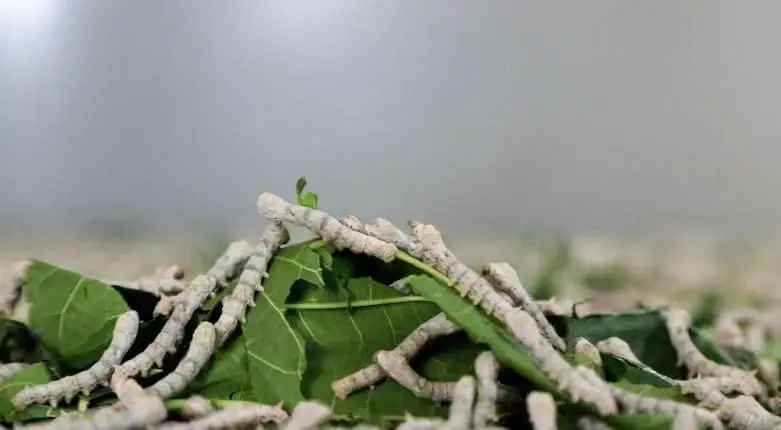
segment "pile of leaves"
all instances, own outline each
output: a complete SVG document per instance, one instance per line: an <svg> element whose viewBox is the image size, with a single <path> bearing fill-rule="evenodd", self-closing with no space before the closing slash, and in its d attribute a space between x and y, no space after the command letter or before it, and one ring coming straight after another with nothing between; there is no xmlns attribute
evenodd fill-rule
<svg viewBox="0 0 781 430"><path fill-rule="evenodd" d="M240 329L222 346L184 392L166 401L170 420L175 420L185 398L199 394L219 407L236 402L280 403L289 413L300 401L316 399L331 407L334 425L371 424L392 429L409 414L419 417L447 417L448 405L419 398L390 378L341 399L335 396L330 384L372 363L374 352L391 349L422 323L442 311L464 331L430 343L410 364L423 376L433 381L455 381L464 374L472 374L475 359L482 351L490 350L501 364L500 381L517 392L519 400L500 409L500 426L523 429L530 424L523 397L533 390L549 391L557 397L559 428L574 428L578 418L595 413L590 408L567 400L538 368L530 354L502 325L408 259L398 259L390 263L338 249L318 238L284 246L271 260L264 288ZM152 314L159 296L110 284L34 259L28 269L24 296L30 307L26 322L0 317L0 362L27 362L29 366L0 382L0 421L7 425L50 419L70 411L84 411L118 401L109 388L101 388L68 403L30 406L20 411L13 407L11 398L26 386L45 383L84 370L96 362L109 344L117 317L131 309L140 314L140 330L128 358L143 350L159 332L166 319ZM641 394L697 404L679 393L670 379L686 379L685 370L679 366L660 309L644 309L622 315L552 316L548 319L567 342L568 358L575 364L580 358L572 353L576 339L585 338L593 343L615 336L626 340L646 368L617 357L603 356L602 374L608 382ZM222 298L234 288L235 280L198 308L177 353L168 357L161 368L138 380L145 387L172 371L181 358L196 324L218 319ZM691 334L698 347L713 361L746 369L757 367L757 356L745 350L729 350L711 341L707 335L694 328ZM672 416L619 414L602 419L616 429L670 429ZM298 204L317 208L317 195L303 192L303 181L297 188ZM414 292L404 296L389 286L403 278ZM550 283L547 272L536 284ZM605 282L594 276L594 285Z"/></svg>

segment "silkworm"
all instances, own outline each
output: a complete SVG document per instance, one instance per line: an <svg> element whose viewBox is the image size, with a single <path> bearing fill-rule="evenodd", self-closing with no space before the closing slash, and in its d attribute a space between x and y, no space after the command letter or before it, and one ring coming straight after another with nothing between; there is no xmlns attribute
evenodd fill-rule
<svg viewBox="0 0 781 430"><path fill-rule="evenodd" d="M574 352L581 354L589 359L595 366L600 367L602 366L602 360L599 349L585 338L581 337L576 340L574 348Z"/></svg>
<svg viewBox="0 0 781 430"><path fill-rule="evenodd" d="M102 280L102 282L110 285L114 285L128 289L146 292L158 296L164 296L177 294L186 289L187 284L179 280L167 277L158 277L142 276L135 280L126 281L114 280Z"/></svg>
<svg viewBox="0 0 781 430"><path fill-rule="evenodd" d="M610 386L610 390L617 403L620 405L622 410L629 413L652 414L660 414L677 415L683 413L691 414L698 424L703 424L710 425L713 430L722 430L723 426L717 415L702 408L670 400L646 396L627 391L614 386Z"/></svg>
<svg viewBox="0 0 781 430"><path fill-rule="evenodd" d="M719 418L732 428L737 428L747 430L766 430L775 429L781 426L781 417L776 416L766 410L752 397L743 395L733 398L727 398L717 412Z"/></svg>
<svg viewBox="0 0 781 430"><path fill-rule="evenodd" d="M781 384L781 373L778 362L770 359L760 359L758 362L758 373L761 380L772 390L777 390Z"/></svg>
<svg viewBox="0 0 781 430"><path fill-rule="evenodd" d="M671 430L698 430L698 426L696 420L692 414L687 412L683 412L676 415L671 426Z"/></svg>
<svg viewBox="0 0 781 430"><path fill-rule="evenodd" d="M179 412L182 417L188 420L190 420L203 417L213 413L215 409L211 402L207 399L199 395L194 395L185 399Z"/></svg>
<svg viewBox="0 0 781 430"><path fill-rule="evenodd" d="M439 313L416 328L393 350L408 362L412 358L429 342L437 338L455 333L461 330L459 326L449 320L444 313ZM344 399L352 392L371 386L383 380L387 375L378 364L373 364L333 383L332 390L339 398Z"/></svg>
<svg viewBox="0 0 781 430"><path fill-rule="evenodd" d="M27 272L32 262L28 260L24 260L13 264L7 267L0 275L0 314L7 315L12 314L18 302L22 299L21 292L26 283L27 277Z"/></svg>
<svg viewBox="0 0 781 430"><path fill-rule="evenodd" d="M510 316L514 319L512 326L518 330L516 337L527 347L532 351L535 360L541 370L558 385L559 390L568 394L573 402L583 401L594 406L602 416L616 413L617 409L616 402L610 394L609 386L590 369L580 366L573 368L559 352L540 334L532 317L520 310Z"/></svg>
<svg viewBox="0 0 781 430"><path fill-rule="evenodd" d="M161 366L166 354L176 352L176 347L183 335L185 327L194 313L216 288L217 279L208 275L198 275L193 280L186 291L186 298L175 307L173 312L161 330L151 344L143 351L117 368L117 372L121 373L123 377L129 378L139 374L146 374L154 365Z"/></svg>
<svg viewBox="0 0 781 430"><path fill-rule="evenodd" d="M267 405L247 402L243 403L231 404L216 412L213 412L192 421L179 423L166 423L155 427L159 430L203 430L237 428L243 428L252 427L271 422L278 424L283 422L289 418L287 413L278 405Z"/></svg>
<svg viewBox="0 0 781 430"><path fill-rule="evenodd" d="M628 343L622 339L617 337L611 337L597 342L596 346L599 352L616 356L637 365L643 366L643 364L640 360L634 353Z"/></svg>
<svg viewBox="0 0 781 430"><path fill-rule="evenodd" d="M6 363L0 364L0 382L6 379L11 377L23 369L30 365L26 363L14 362L16 363Z"/></svg>
<svg viewBox="0 0 781 430"><path fill-rule="evenodd" d="M402 355L395 351L387 351L381 350L374 353L374 360L381 369L392 379L412 392L416 397L428 399L438 402L448 401L452 400L456 383L454 382L448 382L432 381L425 378L415 372Z"/></svg>
<svg viewBox="0 0 781 430"><path fill-rule="evenodd" d="M214 290L225 286L228 280L236 276L248 259L254 248L245 240L232 241L223 253L217 258L212 266L204 276L211 278L214 285L210 291L209 295L213 294ZM192 281L185 290L173 296L162 296L156 305L154 311L154 315L168 315L181 303L187 300L191 296L190 291L193 287Z"/></svg>
<svg viewBox="0 0 781 430"><path fill-rule="evenodd" d="M544 300L535 300L536 305L545 316L559 316L570 317L574 316L574 310L575 304L570 301L563 303L555 297L551 297L550 299Z"/></svg>
<svg viewBox="0 0 781 430"><path fill-rule="evenodd" d="M268 276L266 270L271 257L277 252L280 247L289 241L290 237L288 230L281 223L272 222L265 228L259 245L254 248L240 275L234 290L222 300L222 311L218 320L215 324L218 344L222 345L235 329L239 321L244 325L247 307L255 307L254 295L258 291L263 291L262 279Z"/></svg>
<svg viewBox="0 0 781 430"><path fill-rule="evenodd" d="M330 408L323 403L318 401L305 401L297 404L290 416L289 419L282 423L281 430L313 430L326 423L332 416L332 412Z"/></svg>
<svg viewBox="0 0 781 430"><path fill-rule="evenodd" d="M529 417L530 424L534 430L557 430L557 425L556 421L557 411L556 404L552 395L548 392L532 391L526 398L526 406Z"/></svg>
<svg viewBox="0 0 781 430"><path fill-rule="evenodd" d="M286 222L305 227L324 239L332 243L339 249L347 249L355 253L368 255L376 257L386 262L394 261L397 249L394 245L377 239L366 234L354 231L326 213L322 211L292 204L271 193L264 193L259 196L257 206L258 211L271 221Z"/></svg>
<svg viewBox="0 0 781 430"><path fill-rule="evenodd" d="M160 266L149 276L155 278L166 278L179 280L183 279L185 275L185 271L181 266L177 265L172 265L168 266Z"/></svg>
<svg viewBox="0 0 781 430"><path fill-rule="evenodd" d="M139 318L138 313L132 310L120 315L117 319L110 344L96 363L86 370L45 384L27 387L18 392L11 400L17 409L23 409L31 404L50 402L55 407L61 398L69 402L79 393L88 394L100 384L107 385L116 365L120 364L134 342L139 328Z"/></svg>
<svg viewBox="0 0 781 430"><path fill-rule="evenodd" d="M759 387L743 379L738 379L730 377L702 377L677 382L681 385L693 383L702 384L709 386L718 391L725 394L734 394L736 393L753 396L761 394Z"/></svg>
<svg viewBox="0 0 781 430"><path fill-rule="evenodd" d="M678 309L670 309L663 314L665 319L671 342L678 355L678 364L686 366L690 375L729 377L735 379L742 380L760 390L760 384L755 375L756 371L747 371L713 362L697 349L690 336L688 331L691 324L691 317L686 310Z"/></svg>
<svg viewBox="0 0 781 430"><path fill-rule="evenodd" d="M473 406L475 399L476 382L474 377L467 375L462 377L456 382L449 410L449 414L446 427L450 430L468 430L472 428L473 414Z"/></svg>
<svg viewBox="0 0 781 430"><path fill-rule="evenodd" d="M150 387L146 389L147 394L156 396L166 399L184 390L188 384L194 380L197 375L210 359L214 350L216 338L216 331L214 326L208 322L203 322L198 325L195 331L189 347L185 355L177 366L174 371L170 373Z"/></svg>
<svg viewBox="0 0 781 430"><path fill-rule="evenodd" d="M697 400L700 407L712 410L716 410L721 407L727 398L722 392L716 389L706 381L699 379L690 379L692 380L681 381L677 381L676 385L682 394L692 395Z"/></svg>
<svg viewBox="0 0 781 430"><path fill-rule="evenodd" d="M738 324L731 320L717 320L712 329L712 337L715 342L721 345L734 348L741 348L745 347L745 339L741 330Z"/></svg>
<svg viewBox="0 0 781 430"><path fill-rule="evenodd" d="M549 341L553 346L562 351L566 348L565 342L557 333L535 301L522 285L517 273L509 263L503 262L486 264L483 268L483 276L499 290L509 295L515 306L519 306L530 315L534 319L542 333Z"/></svg>
<svg viewBox="0 0 781 430"><path fill-rule="evenodd" d="M767 333L765 328L757 324L749 324L745 330L745 348L756 354L761 354L765 350Z"/></svg>
<svg viewBox="0 0 781 430"><path fill-rule="evenodd" d="M476 359L474 365L478 383L477 392L473 416L473 427L479 429L487 427L489 423L493 423L498 419L496 407L498 396L498 390L497 379L500 366L493 354L489 351L484 351L479 354Z"/></svg>

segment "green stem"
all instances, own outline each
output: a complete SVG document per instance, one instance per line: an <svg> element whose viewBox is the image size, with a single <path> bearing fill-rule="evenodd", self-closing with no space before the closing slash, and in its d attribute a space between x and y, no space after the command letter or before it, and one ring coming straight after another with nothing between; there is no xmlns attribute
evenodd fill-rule
<svg viewBox="0 0 781 430"><path fill-rule="evenodd" d="M405 252L401 251L397 251L395 254L396 259L407 263L444 284L450 287L453 283L448 277L430 266L417 259Z"/></svg>
<svg viewBox="0 0 781 430"><path fill-rule="evenodd" d="M415 302L431 302L427 299L419 296L405 296L401 297L395 297L382 299L364 300L358 300L350 302L313 303L304 303L286 304L283 309L304 310L327 310L377 306L392 304Z"/></svg>

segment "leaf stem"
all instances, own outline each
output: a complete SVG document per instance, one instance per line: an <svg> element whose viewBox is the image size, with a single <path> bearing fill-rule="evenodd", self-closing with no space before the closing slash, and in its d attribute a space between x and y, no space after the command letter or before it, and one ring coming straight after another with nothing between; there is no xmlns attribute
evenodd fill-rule
<svg viewBox="0 0 781 430"><path fill-rule="evenodd" d="M327 310L377 306L400 303L419 302L431 302L427 299L419 296L405 296L401 297L396 297L380 299L366 300L358 300L350 302L310 303L302 303L286 304L283 309L304 310Z"/></svg>
<svg viewBox="0 0 781 430"><path fill-rule="evenodd" d="M395 254L396 259L397 259L411 265L426 274L439 281L447 286L451 286L453 282L445 275L428 265L417 259L405 252L401 251L397 251Z"/></svg>

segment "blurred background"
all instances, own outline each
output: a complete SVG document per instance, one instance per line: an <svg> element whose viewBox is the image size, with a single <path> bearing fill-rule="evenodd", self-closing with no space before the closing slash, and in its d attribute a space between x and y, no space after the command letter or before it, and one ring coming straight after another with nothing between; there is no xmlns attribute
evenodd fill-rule
<svg viewBox="0 0 781 430"><path fill-rule="evenodd" d="M305 174L327 212L370 219L379 215L400 223L412 218L438 224L467 261L514 260L526 279L535 279L548 253L522 254L553 236L568 238L571 254L611 260L655 262L691 283L736 278L733 261L765 265L749 277L756 284L773 285L781 251L781 168L781 48L781 3L774 1L537 2L512 0L468 1L295 0L247 2L0 0L0 264L33 256L85 270L130 276L158 264L208 261L231 238L257 239L264 224L254 209L258 194L267 190L292 199L295 180Z"/></svg>

